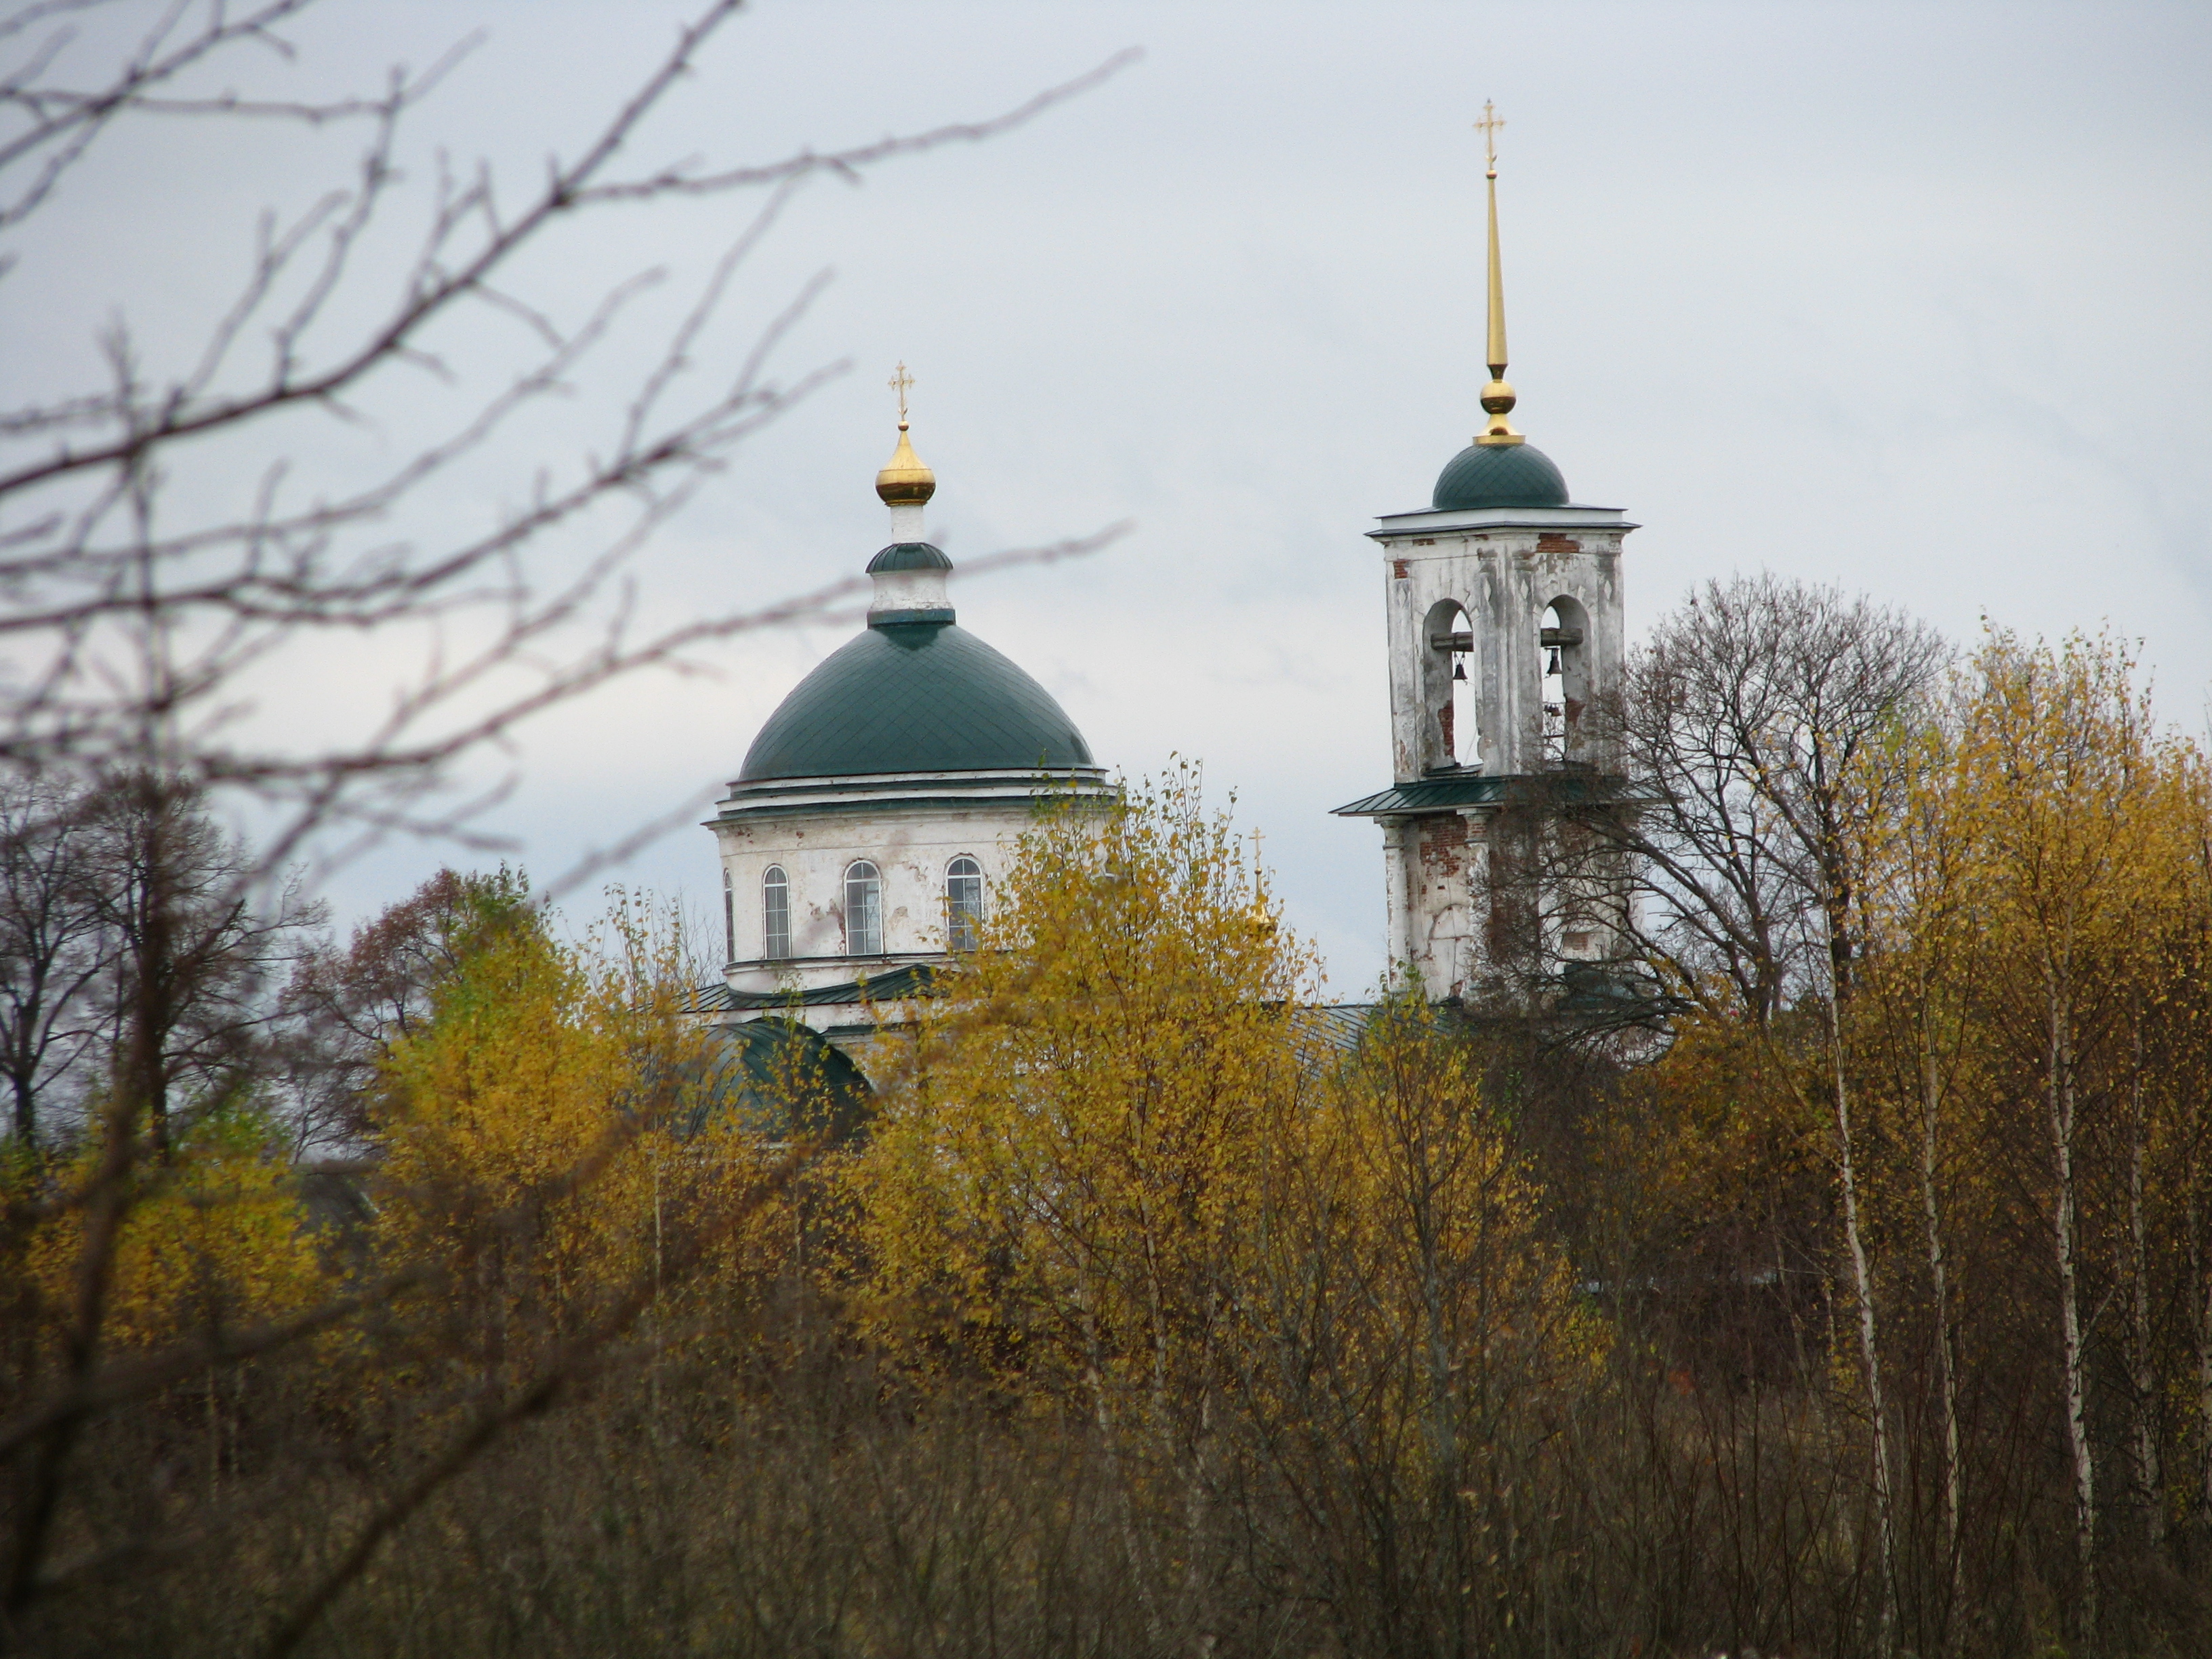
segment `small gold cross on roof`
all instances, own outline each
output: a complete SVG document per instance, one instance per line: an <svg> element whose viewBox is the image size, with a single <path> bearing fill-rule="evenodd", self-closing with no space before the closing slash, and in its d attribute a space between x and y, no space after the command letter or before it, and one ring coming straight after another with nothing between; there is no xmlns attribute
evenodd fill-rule
<svg viewBox="0 0 2212 1659"><path fill-rule="evenodd" d="M907 391L916 383L902 360L898 364L894 374L887 383L897 393L899 421L904 425L908 419Z"/></svg>
<svg viewBox="0 0 2212 1659"><path fill-rule="evenodd" d="M1496 162L1495 134L1507 124L1504 118L1495 116L1493 102L1486 100L1484 117L1474 124L1474 130L1483 133L1486 142L1486 164L1494 172Z"/></svg>

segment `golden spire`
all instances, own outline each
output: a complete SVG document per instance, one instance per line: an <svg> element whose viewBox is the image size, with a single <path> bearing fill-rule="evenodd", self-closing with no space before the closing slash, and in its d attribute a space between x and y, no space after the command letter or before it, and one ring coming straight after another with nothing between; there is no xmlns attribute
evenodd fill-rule
<svg viewBox="0 0 2212 1659"><path fill-rule="evenodd" d="M1483 389L1480 403L1491 418L1475 443L1486 446L1517 445L1526 441L1506 418L1517 400L1513 387L1503 379L1508 362L1503 296L1496 190L1497 171L1495 134L1506 122L1494 114L1494 104L1486 100L1484 117L1474 125L1485 136L1488 205L1488 273L1487 363L1492 378Z"/></svg>
<svg viewBox="0 0 2212 1659"><path fill-rule="evenodd" d="M918 458L908 440L907 392L915 383L902 360L888 384L898 394L898 444L890 461L878 473L875 487L880 499L890 506L927 503L933 495L936 484L933 472Z"/></svg>

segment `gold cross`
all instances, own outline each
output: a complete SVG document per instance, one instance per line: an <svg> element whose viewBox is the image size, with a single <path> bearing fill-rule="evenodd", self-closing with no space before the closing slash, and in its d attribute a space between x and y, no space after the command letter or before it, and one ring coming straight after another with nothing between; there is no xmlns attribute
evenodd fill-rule
<svg viewBox="0 0 2212 1659"><path fill-rule="evenodd" d="M902 360L898 364L893 376L887 383L896 392L898 398L898 412L901 423L905 423L908 418L907 392L915 382Z"/></svg>
<svg viewBox="0 0 2212 1659"><path fill-rule="evenodd" d="M1474 130L1483 133L1486 140L1486 166L1494 173L1497 157L1495 149L1495 133L1506 125L1504 118L1495 117L1493 102L1486 100L1484 118L1474 124Z"/></svg>

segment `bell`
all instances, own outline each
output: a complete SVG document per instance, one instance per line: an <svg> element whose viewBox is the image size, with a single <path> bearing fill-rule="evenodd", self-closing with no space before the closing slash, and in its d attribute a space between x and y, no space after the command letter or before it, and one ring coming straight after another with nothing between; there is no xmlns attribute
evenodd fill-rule
<svg viewBox="0 0 2212 1659"><path fill-rule="evenodd" d="M1465 682L1468 678L1464 664L1459 661L1454 661L1451 678L1456 682Z"/></svg>
<svg viewBox="0 0 2212 1659"><path fill-rule="evenodd" d="M1546 672L1547 677L1557 677L1562 673L1562 669L1559 651L1556 646L1549 648L1547 665Z"/></svg>

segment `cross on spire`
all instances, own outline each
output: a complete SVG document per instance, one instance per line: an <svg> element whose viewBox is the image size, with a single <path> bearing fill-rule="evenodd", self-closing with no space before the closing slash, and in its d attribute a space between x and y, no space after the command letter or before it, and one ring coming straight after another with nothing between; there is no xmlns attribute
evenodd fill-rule
<svg viewBox="0 0 2212 1659"><path fill-rule="evenodd" d="M907 394L908 389L916 383L902 360L897 365L895 373L887 384L897 394L899 422L902 430L907 427L908 417Z"/></svg>
<svg viewBox="0 0 2212 1659"><path fill-rule="evenodd" d="M1475 130L1481 132L1485 137L1486 167L1491 177L1495 178L1496 164L1495 134L1507 124L1504 119L1495 115L1493 101L1486 100L1482 118L1473 124Z"/></svg>
<svg viewBox="0 0 2212 1659"><path fill-rule="evenodd" d="M1482 118L1472 125L1485 138L1486 160L1488 301L1486 362L1492 376L1483 390L1480 403L1490 418L1475 443L1488 446L1513 446L1523 441L1505 417L1516 404L1516 393L1504 378L1508 363L1497 198L1496 134L1506 123L1496 114L1494 103L1486 100Z"/></svg>

